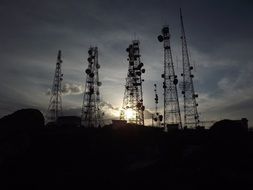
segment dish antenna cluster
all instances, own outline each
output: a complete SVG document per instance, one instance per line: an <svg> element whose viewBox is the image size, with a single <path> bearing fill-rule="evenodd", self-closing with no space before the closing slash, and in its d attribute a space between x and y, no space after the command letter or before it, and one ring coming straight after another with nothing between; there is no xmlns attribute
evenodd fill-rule
<svg viewBox="0 0 253 190"><path fill-rule="evenodd" d="M144 64L141 61L140 56L141 58L139 44L141 43L137 40L133 40L132 42L126 50L128 53L128 73L126 79L125 91L124 93L123 104L120 116L121 121L122 120L126 120L130 123L134 123L140 125L144 125L144 114L145 106L143 105L143 101L142 82L144 81L142 78L142 74L145 73L145 69L143 68Z"/></svg>
<svg viewBox="0 0 253 190"><path fill-rule="evenodd" d="M161 33L158 37L158 42L163 42L164 52L164 73L161 75L164 80L163 84L164 94L163 92L164 98L164 125L168 130L170 126L174 128L176 127L182 128L181 116L178 95L177 89L178 79L175 73L174 69L172 56L170 42L170 34L168 26L163 26ZM182 91L184 104L183 106L184 114L184 127L195 127L195 128L199 126L199 116L197 108L198 105L196 99L198 96L195 92L193 83L193 79L194 75L192 74L193 66L190 65L189 55L188 53L186 37L183 23L183 19L181 9L180 10L181 33L182 49L182 55L183 73L180 75L183 77L183 81L179 83L179 87Z"/></svg>
<svg viewBox="0 0 253 190"><path fill-rule="evenodd" d="M85 71L86 75L85 89L83 99L83 103L81 115L81 125L85 127L101 127L103 123L102 120L102 112L100 108L100 93L99 88L102 84L99 80L99 72L100 66L98 62L98 48L96 47L91 47L88 51L88 67Z"/></svg>
<svg viewBox="0 0 253 190"><path fill-rule="evenodd" d="M164 53L164 72L162 75L163 80L164 98L164 127L166 128L173 127L182 128L181 119L180 109L179 105L177 88L178 80L177 75L175 74L172 56L170 41L170 35L169 28L168 26L164 26L161 31L161 35L158 36L158 41L163 43Z"/></svg>

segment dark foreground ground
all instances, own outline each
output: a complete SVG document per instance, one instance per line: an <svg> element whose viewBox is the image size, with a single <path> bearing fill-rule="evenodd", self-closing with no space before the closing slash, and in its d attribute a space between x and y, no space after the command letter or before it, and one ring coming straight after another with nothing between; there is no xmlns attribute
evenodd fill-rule
<svg viewBox="0 0 253 190"><path fill-rule="evenodd" d="M173 131L165 133L158 129L142 127L128 127L119 129L103 128L99 129L89 128L46 128L34 126L20 130L5 130L0 135L0 161L1 189L107 189L203 189L253 189L253 134L243 131L224 132L212 130L195 130Z"/></svg>

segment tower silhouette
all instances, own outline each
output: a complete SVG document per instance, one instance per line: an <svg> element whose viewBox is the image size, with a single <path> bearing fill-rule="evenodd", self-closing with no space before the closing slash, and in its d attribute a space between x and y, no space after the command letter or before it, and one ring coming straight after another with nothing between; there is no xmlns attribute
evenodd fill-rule
<svg viewBox="0 0 253 190"><path fill-rule="evenodd" d="M128 69L128 73L126 78L126 82L122 109L120 115L120 119L122 119L126 120L130 123L134 123L140 125L144 125L144 114L145 106L143 105L143 101L142 82L144 81L142 78L142 74L146 72L144 68L142 68L144 64L141 62L140 57L141 57L140 52L139 44L140 44L139 40L133 40L132 42L126 50L128 53L128 62L129 60Z"/></svg>
<svg viewBox="0 0 253 190"><path fill-rule="evenodd" d="M198 104L197 105L196 99L199 95L195 94L193 82L193 79L194 75L190 72L193 70L193 66L190 65L189 55L188 53L186 37L184 27L182 13L181 8L180 10L181 31L182 50L182 54L183 72L181 75L183 78L183 80L179 87L181 87L184 100L184 123L185 127L197 127L199 124L199 116L197 108Z"/></svg>
<svg viewBox="0 0 253 190"><path fill-rule="evenodd" d="M59 49L58 53L56 65L55 73L53 81L52 89L51 90L51 97L49 102L49 106L47 111L46 118L48 122L56 122L58 118L58 117L62 115L62 100L61 96L62 94L61 83L63 79L63 75L61 72L61 67L62 61L61 56L61 52Z"/></svg>
<svg viewBox="0 0 253 190"><path fill-rule="evenodd" d="M83 102L81 114L81 125L85 127L101 127L103 124L103 114L100 108L100 93L99 88L102 84L99 80L99 72L100 66L98 62L98 48L96 47L90 47L88 51L88 67L85 71L86 75L85 89L83 98Z"/></svg>
<svg viewBox="0 0 253 190"><path fill-rule="evenodd" d="M169 27L165 25L162 29L162 35L159 35L158 38L159 42L163 42L164 52L164 74L163 72L162 77L164 80L163 84L164 94L164 126L167 127L173 126L174 127L176 126L180 128L182 127L181 122L181 118L180 109L179 105L177 88L178 80L177 75L175 75L170 42L170 36Z"/></svg>

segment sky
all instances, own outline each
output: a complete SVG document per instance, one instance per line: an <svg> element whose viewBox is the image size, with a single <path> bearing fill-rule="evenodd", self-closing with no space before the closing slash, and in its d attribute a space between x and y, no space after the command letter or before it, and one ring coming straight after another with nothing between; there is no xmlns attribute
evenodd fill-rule
<svg viewBox="0 0 253 190"><path fill-rule="evenodd" d="M162 110L162 92L163 52L162 45L157 39L163 25L169 25L171 34L171 45L175 70L179 77L182 71L179 8L182 8L191 63L194 67L194 87L199 96L198 100L200 117L202 121L218 120L226 118L235 119L248 118L250 125L253 125L253 52L253 2L249 0L228 1L210 0L171 0L130 0L126 1L120 0L68 0L19 1L0 0L0 21L1 25L0 38L0 117L13 112L18 109L31 107L39 109L44 113L47 109L50 97L48 91L52 85L58 49L62 51L63 64L62 65L64 94L63 99L64 115L80 114L85 80L85 71L87 67L88 47L97 46L99 51L100 77L102 84L100 91L105 111L112 117L118 114L117 109L121 107L123 100L124 87L128 64L126 48L134 38L140 40L141 59L147 72L143 76L144 103L148 111L154 111L154 95L153 86L155 82L158 86L159 96L159 109ZM180 101L182 103L182 97L180 93Z"/></svg>

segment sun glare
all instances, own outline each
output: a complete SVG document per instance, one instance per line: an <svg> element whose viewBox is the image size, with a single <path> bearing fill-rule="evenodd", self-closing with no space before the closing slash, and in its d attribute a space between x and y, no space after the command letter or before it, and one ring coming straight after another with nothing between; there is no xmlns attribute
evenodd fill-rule
<svg viewBox="0 0 253 190"><path fill-rule="evenodd" d="M135 118L135 111L132 109L129 109L125 110L125 115L127 120L131 120Z"/></svg>

